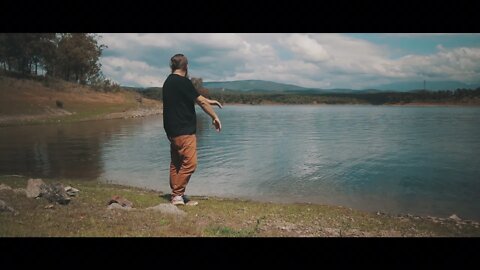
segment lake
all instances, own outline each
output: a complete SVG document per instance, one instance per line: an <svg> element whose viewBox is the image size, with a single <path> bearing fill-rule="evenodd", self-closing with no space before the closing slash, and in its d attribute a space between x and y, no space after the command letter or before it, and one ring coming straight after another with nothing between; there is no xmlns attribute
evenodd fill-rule
<svg viewBox="0 0 480 270"><path fill-rule="evenodd" d="M223 110L216 109L222 121L223 129L219 134L210 126L210 119L197 106L198 126L198 167L187 187L187 194L250 199L262 201L315 203L337 205L363 210L447 217L454 213L462 218L480 220L480 107L334 105L330 106L289 105L269 106L227 105ZM168 193L169 143L164 133L161 115L137 119L106 120L67 124L8 127L0 127L0 174L19 174L35 177L93 179L98 181L150 188Z"/></svg>

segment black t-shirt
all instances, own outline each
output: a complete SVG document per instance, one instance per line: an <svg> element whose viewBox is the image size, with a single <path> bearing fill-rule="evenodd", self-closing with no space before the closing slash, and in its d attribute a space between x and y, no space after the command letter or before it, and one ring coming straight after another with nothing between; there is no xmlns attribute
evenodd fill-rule
<svg viewBox="0 0 480 270"><path fill-rule="evenodd" d="M163 85L163 114L164 128L168 137L174 137L182 135L190 135L196 133L196 124L195 101L199 94L194 87L192 83L188 78L175 74L170 74L165 81Z"/></svg>

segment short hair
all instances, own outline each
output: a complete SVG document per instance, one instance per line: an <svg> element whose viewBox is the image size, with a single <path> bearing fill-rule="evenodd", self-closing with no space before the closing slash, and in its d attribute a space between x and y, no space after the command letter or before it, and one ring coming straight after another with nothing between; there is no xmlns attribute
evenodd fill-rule
<svg viewBox="0 0 480 270"><path fill-rule="evenodd" d="M188 61L187 57L182 54L175 54L170 60L170 67L173 73L175 70L180 69L185 71L187 67Z"/></svg>

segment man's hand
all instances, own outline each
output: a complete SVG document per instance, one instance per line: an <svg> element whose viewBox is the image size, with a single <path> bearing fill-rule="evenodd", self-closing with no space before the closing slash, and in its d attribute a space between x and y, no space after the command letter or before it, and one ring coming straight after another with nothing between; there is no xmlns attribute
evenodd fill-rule
<svg viewBox="0 0 480 270"><path fill-rule="evenodd" d="M223 108L222 107L221 103L216 100L209 100L210 105L215 105L219 107L219 108Z"/></svg>
<svg viewBox="0 0 480 270"><path fill-rule="evenodd" d="M218 132L222 131L221 130L221 123L219 118L215 118L212 122L213 125L217 131Z"/></svg>
<svg viewBox="0 0 480 270"><path fill-rule="evenodd" d="M221 130L221 124L220 120L214 111L211 105L212 103L222 108L221 104L218 101L214 100L210 100L206 98L201 95L199 95L196 100L197 103L204 111L206 113L213 119L212 124L219 133Z"/></svg>

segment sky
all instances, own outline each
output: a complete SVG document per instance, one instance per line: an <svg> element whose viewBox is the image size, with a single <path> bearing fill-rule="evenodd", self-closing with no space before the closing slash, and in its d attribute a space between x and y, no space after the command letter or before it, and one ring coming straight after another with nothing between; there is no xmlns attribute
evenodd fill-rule
<svg viewBox="0 0 480 270"><path fill-rule="evenodd" d="M108 46L103 52L100 61L104 75L123 86L146 87L161 87L165 79L170 74L169 61L175 53L182 53L187 56L189 63L189 76L202 78L204 82L246 80L264 80L296 85L304 87L328 89L338 88L363 89L393 83L419 81L457 81L469 84L480 84L480 33L356 33L187 33L104 33L100 35L99 42Z"/></svg>

